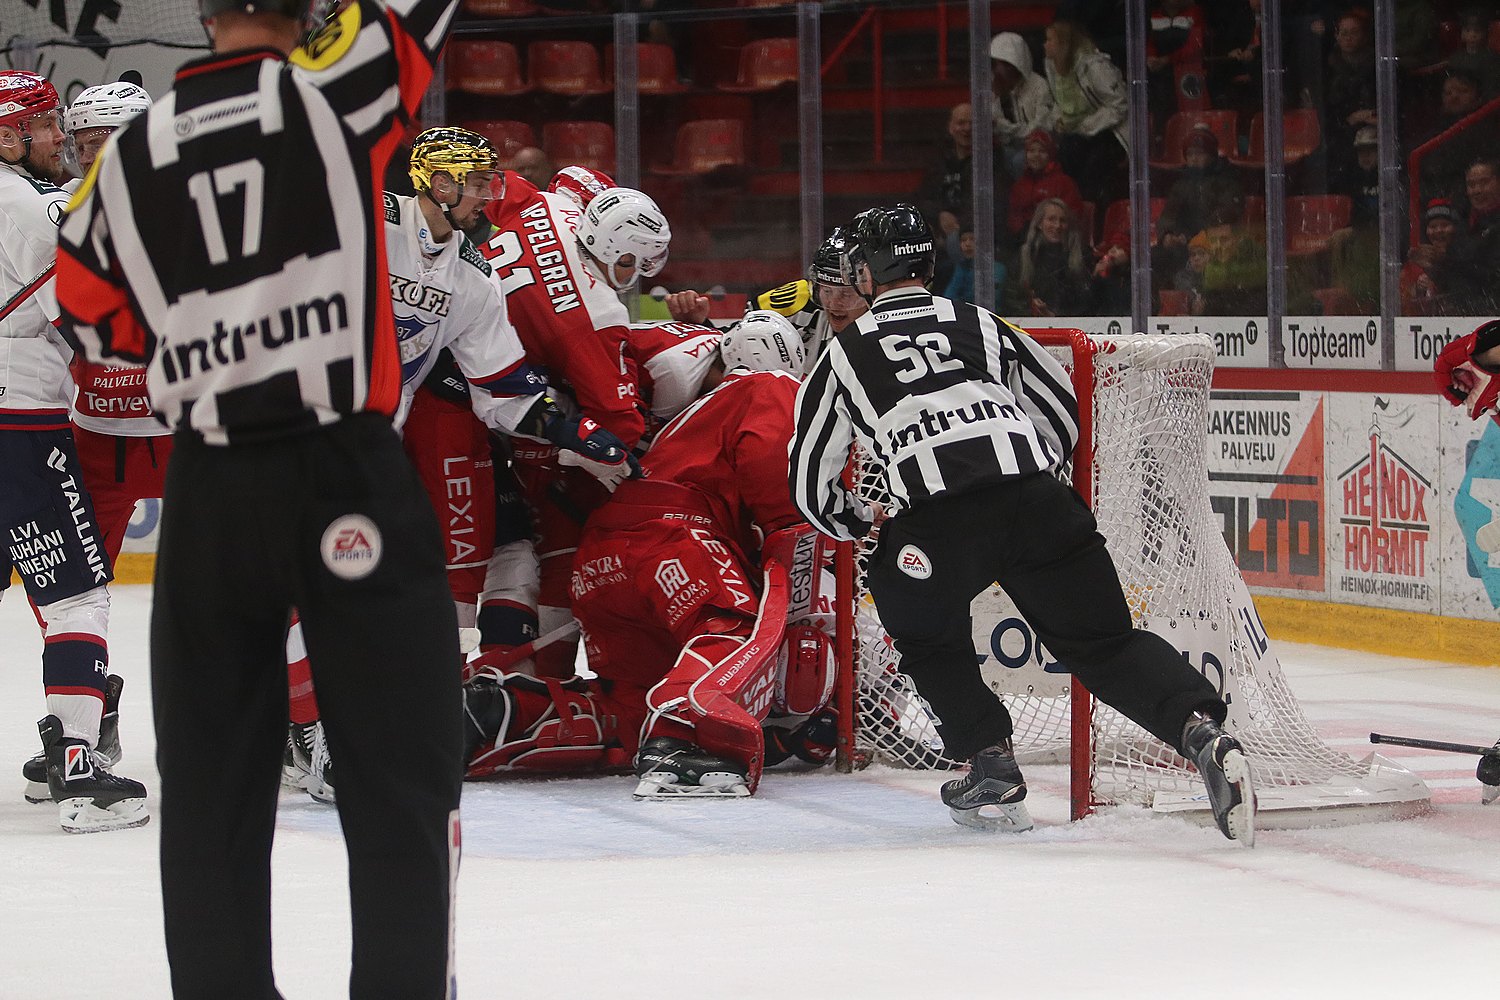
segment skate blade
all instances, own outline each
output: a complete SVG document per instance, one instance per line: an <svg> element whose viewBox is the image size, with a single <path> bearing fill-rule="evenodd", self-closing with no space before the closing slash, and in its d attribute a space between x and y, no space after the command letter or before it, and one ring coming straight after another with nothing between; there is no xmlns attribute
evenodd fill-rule
<svg viewBox="0 0 1500 1000"><path fill-rule="evenodd" d="M1030 831L1034 825L1024 801L1006 804L986 805L971 809L961 809L950 807L950 817L960 825L989 832L1018 833Z"/></svg>
<svg viewBox="0 0 1500 1000"><path fill-rule="evenodd" d="M665 800L685 798L731 798L748 797L750 792L743 776L730 772L711 772L703 775L699 784L688 785L678 783L677 775L652 772L642 776L632 795L639 800Z"/></svg>
<svg viewBox="0 0 1500 1000"><path fill-rule="evenodd" d="M45 782L39 782L27 781L26 787L23 794L26 801L33 804L51 803L52 799L50 788Z"/></svg>
<svg viewBox="0 0 1500 1000"><path fill-rule="evenodd" d="M325 804L335 804L336 800L334 788L331 784L313 779L309 779L305 788L309 796L316 801Z"/></svg>
<svg viewBox="0 0 1500 1000"><path fill-rule="evenodd" d="M1224 755L1223 770L1226 779L1236 791L1240 801L1230 808L1226 818L1227 836L1247 848L1253 848L1255 836L1255 817L1257 805L1252 768L1247 757L1240 750L1231 750Z"/></svg>
<svg viewBox="0 0 1500 1000"><path fill-rule="evenodd" d="M151 818L144 798L125 799L107 807L96 806L91 798L82 796L66 799L59 803L59 821L65 832L83 834L133 828L145 825Z"/></svg>

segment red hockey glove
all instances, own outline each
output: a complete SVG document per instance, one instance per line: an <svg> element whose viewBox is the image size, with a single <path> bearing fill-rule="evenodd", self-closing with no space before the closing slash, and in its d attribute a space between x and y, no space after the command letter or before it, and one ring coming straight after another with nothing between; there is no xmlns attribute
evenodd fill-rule
<svg viewBox="0 0 1500 1000"><path fill-rule="evenodd" d="M1449 343L1434 362L1434 376L1441 393L1453 406L1464 406L1471 419L1477 419L1488 413L1495 413L1500 392L1500 372L1475 360L1475 356L1500 345L1500 320L1485 323L1472 333Z"/></svg>

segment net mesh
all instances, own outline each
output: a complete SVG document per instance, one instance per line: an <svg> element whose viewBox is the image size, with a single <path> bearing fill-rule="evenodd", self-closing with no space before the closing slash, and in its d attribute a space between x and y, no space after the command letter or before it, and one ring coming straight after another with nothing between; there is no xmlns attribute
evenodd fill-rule
<svg viewBox="0 0 1500 1000"><path fill-rule="evenodd" d="M78 0L69 0L65 3L51 0L5 0L9 9L0 43L8 49L22 45L72 45L101 50L116 46L146 43L197 48L206 47L206 37L199 19L198 0L133 0L129 4L99 6Z"/></svg>
<svg viewBox="0 0 1500 1000"><path fill-rule="evenodd" d="M1088 461L1093 472L1095 514L1121 578L1136 624L1168 638L1218 687L1230 708L1229 722L1251 757L1260 787L1313 785L1361 775L1362 765L1325 745L1307 721L1269 648L1207 498L1206 430L1214 351L1206 337L1140 335L1080 337L1094 357L1094 385L1081 385L1066 336L1038 334L1072 373L1080 399L1091 396L1095 416L1092 449L1081 447L1074 461ZM1014 717L1016 754L1024 763L1065 758L1071 745L1069 685L1044 652L1027 646L1021 618L998 587L975 600L976 648L986 658L981 670ZM899 658L883 631L863 581L868 550L856 549L856 755L910 768L957 766L944 756L937 730L910 681L896 670ZM1151 804L1163 792L1189 795L1202 790L1197 774L1176 753L1114 710L1095 702L1092 718L1092 802ZM885 483L856 457L856 489L868 500L884 500ZM1020 637L1023 649L1001 648Z"/></svg>

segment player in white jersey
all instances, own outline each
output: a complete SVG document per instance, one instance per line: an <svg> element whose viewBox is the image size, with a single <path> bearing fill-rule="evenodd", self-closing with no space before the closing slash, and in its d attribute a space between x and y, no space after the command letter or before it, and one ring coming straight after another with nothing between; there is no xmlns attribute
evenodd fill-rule
<svg viewBox="0 0 1500 1000"><path fill-rule="evenodd" d="M101 724L106 711L110 561L101 540L67 416L74 387L67 368L72 352L54 326L58 312L52 276L58 225L68 198L60 188L62 135L57 92L47 80L31 72L0 73L0 469L0 531L7 541L0 571L0 590L7 586L13 564L42 620L46 639L42 659L48 714L40 723L44 758L25 766L28 800L58 802L60 825L74 833L139 826L148 820L143 785L108 772L119 755L118 739L101 740Z"/></svg>
<svg viewBox="0 0 1500 1000"><path fill-rule="evenodd" d="M120 127L151 105L150 95L139 85L122 81L87 88L79 93L64 113L62 123L66 138L62 150L62 165L75 177L60 186L71 193L76 191L110 135Z"/></svg>

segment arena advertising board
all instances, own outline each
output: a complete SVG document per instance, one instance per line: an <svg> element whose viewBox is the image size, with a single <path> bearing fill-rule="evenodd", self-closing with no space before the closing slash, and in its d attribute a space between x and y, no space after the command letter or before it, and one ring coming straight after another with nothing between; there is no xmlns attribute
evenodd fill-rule
<svg viewBox="0 0 1500 1000"><path fill-rule="evenodd" d="M48 0L4 0L0 44L10 49L0 59L0 68L33 71L49 78L65 102L71 102L83 88L124 79L138 83L157 98L169 88L177 68L187 61L208 54L207 38L200 27L196 0L110 0L106 3L65 3ZM174 44L156 44L142 39L156 39Z"/></svg>
<svg viewBox="0 0 1500 1000"><path fill-rule="evenodd" d="M1224 539L1245 581L1261 591L1302 597L1325 590L1324 394L1292 391L1216 391L1211 394L1208 422L1209 503L1221 523Z"/></svg>
<svg viewBox="0 0 1500 1000"><path fill-rule="evenodd" d="M1462 410L1440 404L1439 429L1442 459L1442 495L1434 514L1440 525L1439 557L1441 569L1443 615L1494 621L1500 614L1500 425L1493 420L1470 421Z"/></svg>
<svg viewBox="0 0 1500 1000"><path fill-rule="evenodd" d="M1472 332L1480 325L1494 317L1395 317L1394 326L1396 347L1395 366L1397 370L1430 372L1437 356L1449 342Z"/></svg>
<svg viewBox="0 0 1500 1000"><path fill-rule="evenodd" d="M1334 393L1329 395L1326 438L1329 509L1327 544L1329 600L1439 614L1441 595L1438 535L1441 498L1438 435L1438 399L1434 396L1355 394Z"/></svg>
<svg viewBox="0 0 1500 1000"><path fill-rule="evenodd" d="M1164 316L1148 318L1146 333L1161 334L1205 334L1213 340L1219 367L1265 368L1270 365L1270 348L1267 317L1261 316L1225 316L1219 317ZM1054 317L1014 320L1025 328L1076 328L1090 334L1118 334L1130 332L1132 323L1129 316L1113 317Z"/></svg>
<svg viewBox="0 0 1500 1000"><path fill-rule="evenodd" d="M1378 370L1381 366L1381 325L1378 316L1285 316L1281 322L1285 364L1290 368L1322 368L1335 367L1343 369Z"/></svg>

